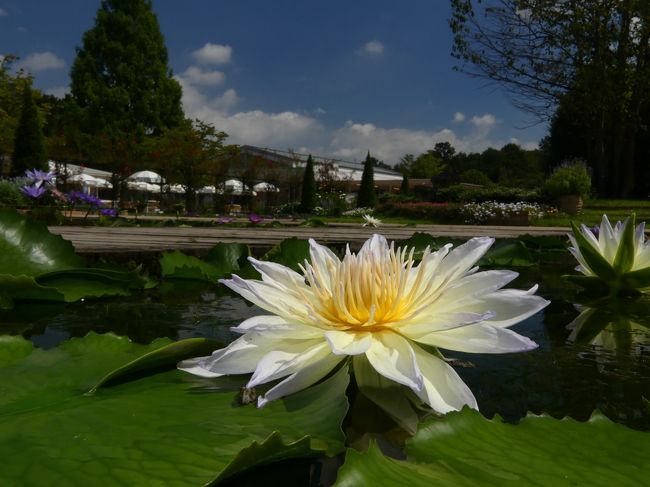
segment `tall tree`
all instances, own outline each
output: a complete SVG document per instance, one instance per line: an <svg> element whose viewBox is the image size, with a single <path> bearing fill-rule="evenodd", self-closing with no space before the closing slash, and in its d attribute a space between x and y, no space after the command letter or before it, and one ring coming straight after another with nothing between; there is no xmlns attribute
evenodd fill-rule
<svg viewBox="0 0 650 487"><path fill-rule="evenodd" d="M585 142L585 157L593 169L596 186L601 194L624 196L641 190L645 162L650 154L638 152L639 141L647 139L649 121L643 118L650 101L650 3L645 0L572 0L563 2L547 0L452 0L453 13L450 24L455 36L452 54L462 62L458 68L475 76L484 77L505 87L511 95L515 104L545 121L551 119L560 103L564 104L564 113L572 113L582 133L577 137Z"/></svg>
<svg viewBox="0 0 650 487"><path fill-rule="evenodd" d="M42 125L37 108L32 95L32 91L29 84L25 84L23 89L22 108L19 120L15 132L13 155L12 172L13 175L22 175L28 169L34 168L43 170L47 170L47 162Z"/></svg>
<svg viewBox="0 0 650 487"><path fill-rule="evenodd" d="M95 19L95 26L85 33L71 70L71 93L77 105L81 108L83 129L92 138L87 145L90 162L113 173L114 200L120 198L124 179L133 171L141 168L142 142L148 137L159 135L167 129L178 127L183 121L180 85L172 76L168 63L168 53L150 0L102 0Z"/></svg>
<svg viewBox="0 0 650 487"><path fill-rule="evenodd" d="M300 210L304 213L310 213L317 205L317 194L313 160L310 153L307 160L304 172L301 193L301 199Z"/></svg>
<svg viewBox="0 0 650 487"><path fill-rule="evenodd" d="M71 70L71 90L73 97L86 114L86 129L92 133L128 132L139 138L145 135L160 134L164 129L178 126L183 119L180 85L172 76L168 63L168 55L163 36L149 0L102 0L95 19L95 26L85 33Z"/></svg>
<svg viewBox="0 0 650 487"><path fill-rule="evenodd" d="M366 159L365 159L363 172L357 199L357 207L362 207L373 208L377 203L377 197L374 185L374 178L373 159L368 151Z"/></svg>
<svg viewBox="0 0 650 487"><path fill-rule="evenodd" d="M25 85L31 83L31 77L21 70L16 73L12 73L12 65L18 58L12 55L7 55L0 58L0 163L2 163L2 174L6 175L8 171L10 157L13 151L15 131L21 111L23 89Z"/></svg>

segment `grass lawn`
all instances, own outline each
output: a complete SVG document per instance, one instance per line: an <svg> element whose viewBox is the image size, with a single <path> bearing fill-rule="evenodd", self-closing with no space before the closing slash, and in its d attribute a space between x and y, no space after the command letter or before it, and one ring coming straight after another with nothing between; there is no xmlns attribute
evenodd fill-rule
<svg viewBox="0 0 650 487"><path fill-rule="evenodd" d="M569 226L571 220L592 226L600 223L603 214L606 214L612 222L623 220L631 215L631 213L636 213L636 222L646 221L650 222L650 201L644 200L604 200L597 199L586 201L583 210L580 214L573 217L564 216L550 217L534 221L532 224L536 226Z"/></svg>

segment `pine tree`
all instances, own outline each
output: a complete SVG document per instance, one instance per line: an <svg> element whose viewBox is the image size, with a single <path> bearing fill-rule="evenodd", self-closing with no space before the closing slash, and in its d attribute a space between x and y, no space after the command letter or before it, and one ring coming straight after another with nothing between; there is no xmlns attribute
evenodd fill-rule
<svg viewBox="0 0 650 487"><path fill-rule="evenodd" d="M311 213L317 205L317 194L313 160L310 154L308 158L303 176L300 211L304 213Z"/></svg>
<svg viewBox="0 0 650 487"><path fill-rule="evenodd" d="M371 155L368 151L364 166L363 172L357 200L357 207L373 208L377 202L377 197L374 186L374 172Z"/></svg>
<svg viewBox="0 0 650 487"><path fill-rule="evenodd" d="M43 170L47 170L47 160L45 151L43 131L40 119L36 105L33 99L31 87L27 83L23 90L23 99L22 108L15 134L13 156L12 174L16 176L24 175L25 170L34 168Z"/></svg>
<svg viewBox="0 0 650 487"><path fill-rule="evenodd" d="M409 181L408 176L405 172L401 183L400 192L401 195L408 195L409 191Z"/></svg>
<svg viewBox="0 0 650 487"><path fill-rule="evenodd" d="M164 129L178 126L183 119L181 104L181 88L178 82L172 78L168 62L168 53L150 0L102 0L96 16L95 26L83 35L82 46L77 49L77 56L71 69L71 92L76 102L85 112L85 130L92 134L103 133L108 135L127 133L139 139L145 135L160 134Z"/></svg>

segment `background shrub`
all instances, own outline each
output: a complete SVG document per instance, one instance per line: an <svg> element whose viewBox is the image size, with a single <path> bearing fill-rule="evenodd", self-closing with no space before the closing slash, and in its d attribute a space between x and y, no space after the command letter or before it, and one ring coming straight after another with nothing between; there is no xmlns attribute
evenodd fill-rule
<svg viewBox="0 0 650 487"><path fill-rule="evenodd" d="M27 201L20 191L17 185L9 181L0 181L0 207L17 207L26 205Z"/></svg>
<svg viewBox="0 0 650 487"><path fill-rule="evenodd" d="M591 177L589 169L583 160L574 159L567 161L556 167L544 184L544 192L548 197L553 198L565 195L572 195L587 196L591 190Z"/></svg>

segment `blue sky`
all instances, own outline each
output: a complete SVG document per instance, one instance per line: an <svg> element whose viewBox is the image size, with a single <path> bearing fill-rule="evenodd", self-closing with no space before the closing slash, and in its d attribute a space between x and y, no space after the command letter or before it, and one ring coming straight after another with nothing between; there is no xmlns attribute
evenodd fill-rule
<svg viewBox="0 0 650 487"><path fill-rule="evenodd" d="M526 147L534 147L547 130L543 125L530 126L530 116L515 109L498 87L485 86L486 82L452 70L455 62L450 55L452 36L447 25L450 9L447 0L411 0L404 2L384 0L266 0L152 0L166 42L172 69L184 88L183 104L187 115L210 122L230 135L229 142L305 152L351 160L362 160L367 150L387 163L395 164L404 153L421 154L439 141L449 141L460 151L477 151L515 141ZM0 54L15 54L21 57L20 63L35 76L35 87L59 96L67 90L70 68L84 32L93 26L99 0L0 0Z"/></svg>

